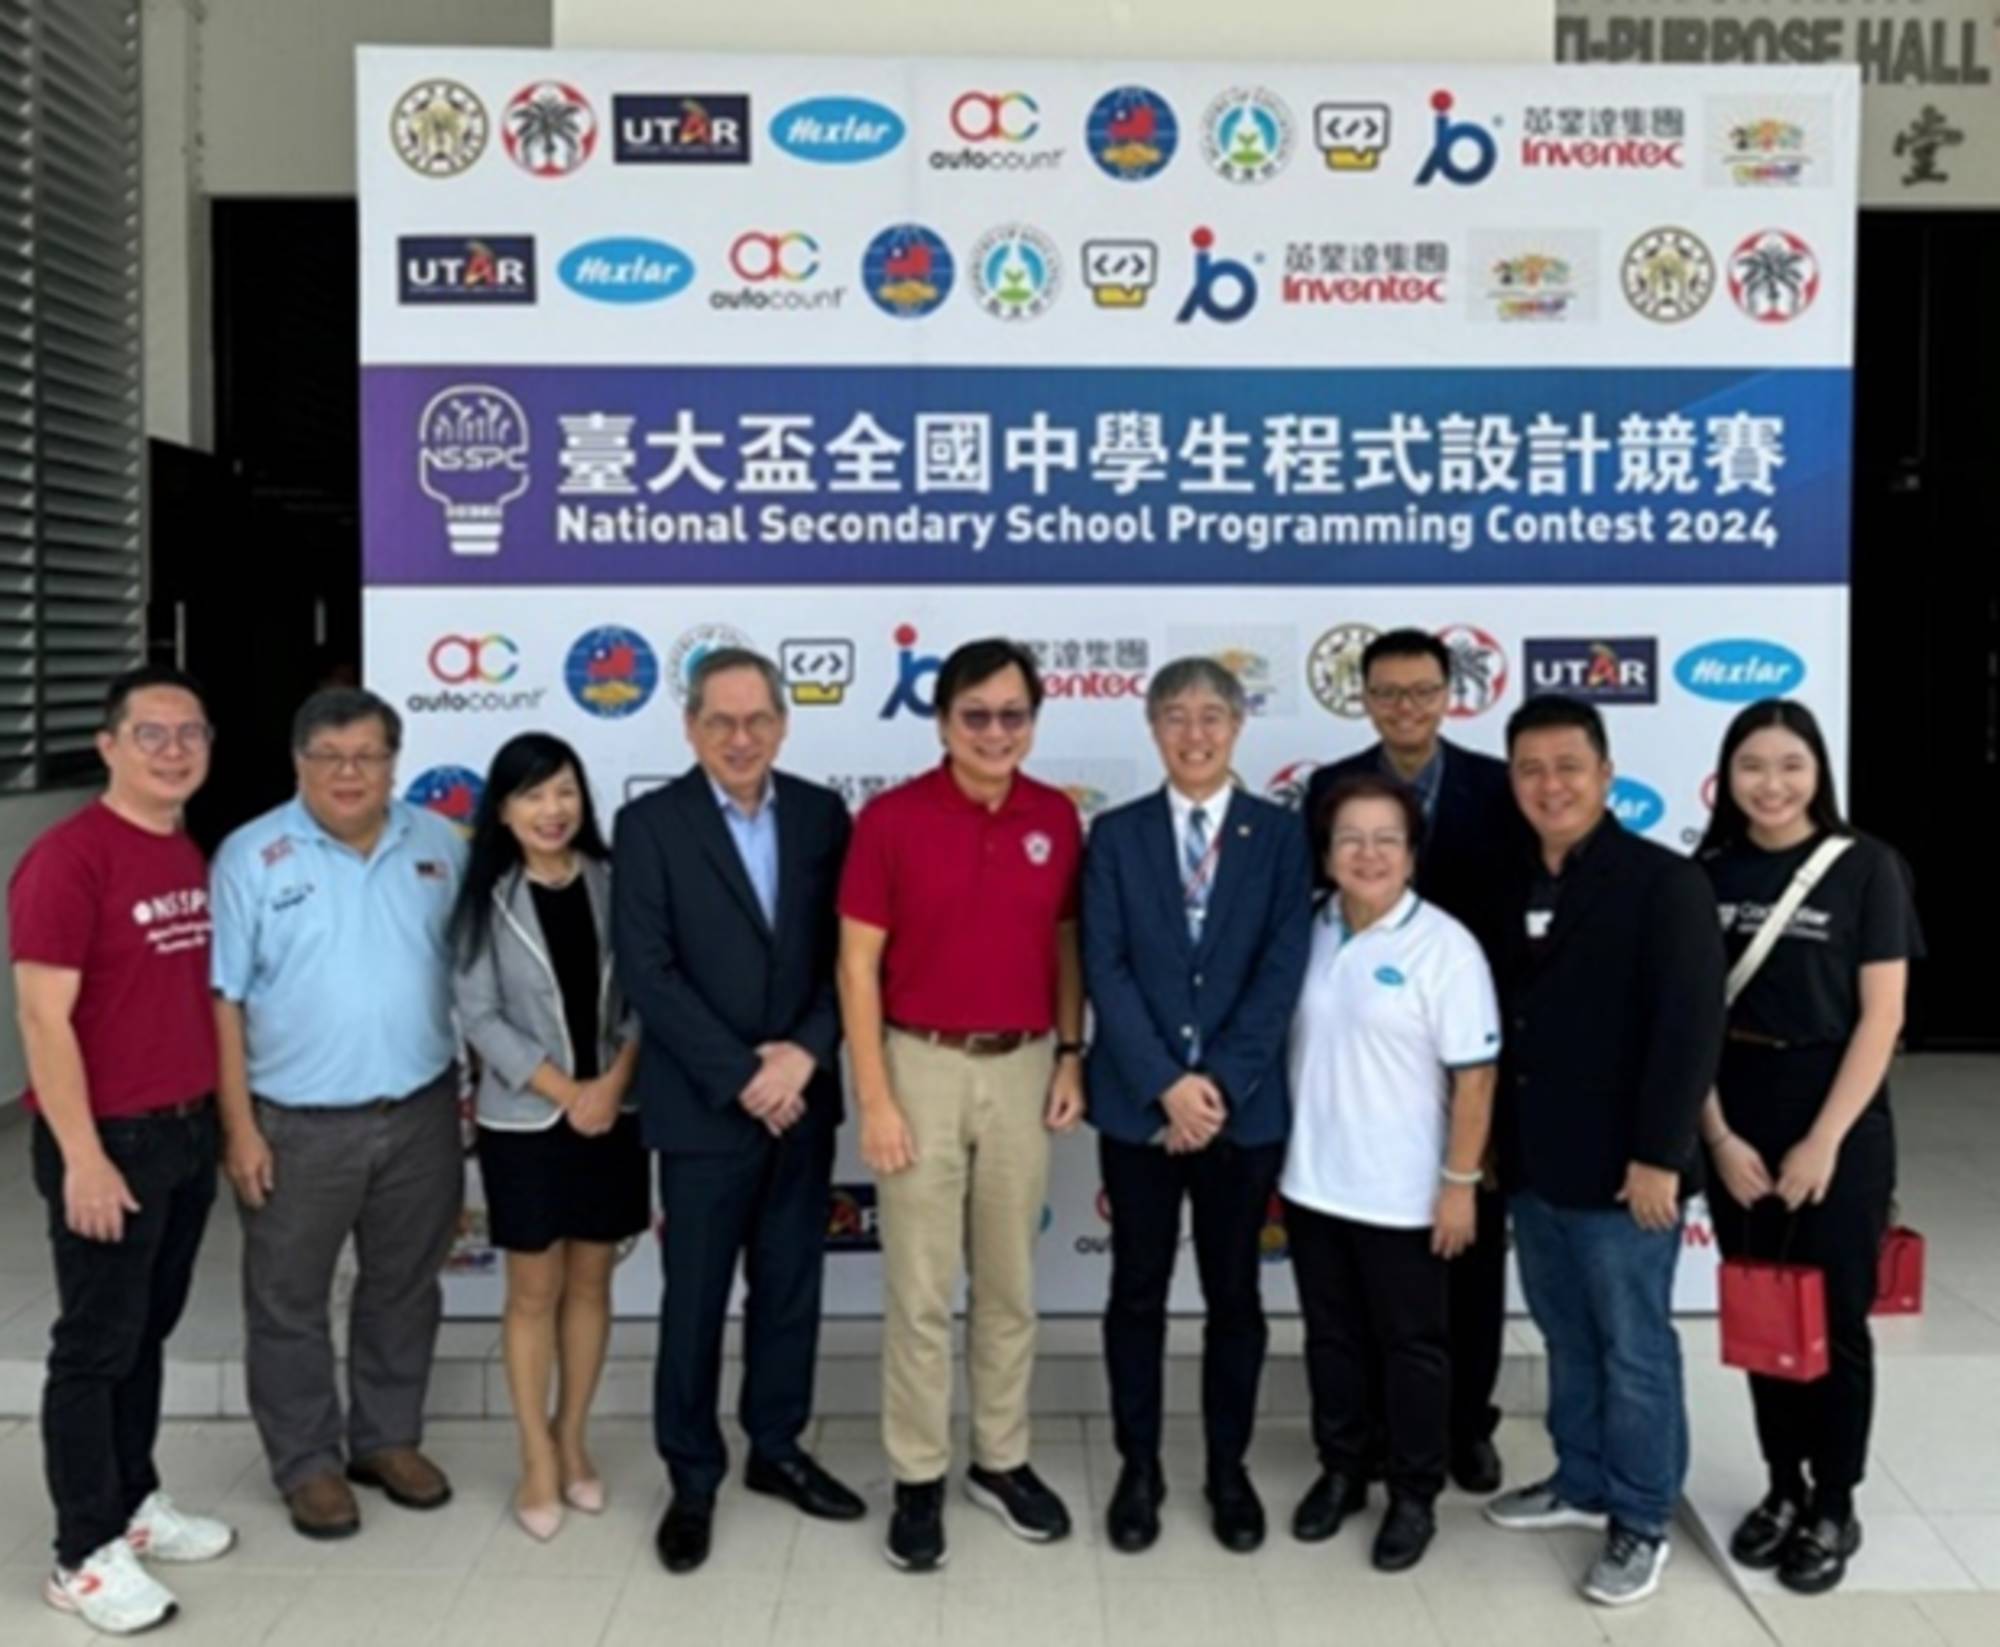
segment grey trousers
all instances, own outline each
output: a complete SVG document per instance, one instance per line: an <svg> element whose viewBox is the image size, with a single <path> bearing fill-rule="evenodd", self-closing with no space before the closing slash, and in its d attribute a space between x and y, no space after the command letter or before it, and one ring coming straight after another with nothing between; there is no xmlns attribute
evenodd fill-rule
<svg viewBox="0 0 2000 1647"><path fill-rule="evenodd" d="M458 1073L453 1069L401 1100L352 1108L295 1108L257 1100L257 1122L273 1155L274 1191L260 1210L243 1207L247 1396L278 1490L285 1494L318 1474L340 1471L344 1460L417 1443L441 1313L440 1272L453 1240L463 1200L464 1169L456 1100ZM352 1234L359 1264L349 1319L348 1411L343 1426L330 1324L330 1295L339 1252Z"/></svg>

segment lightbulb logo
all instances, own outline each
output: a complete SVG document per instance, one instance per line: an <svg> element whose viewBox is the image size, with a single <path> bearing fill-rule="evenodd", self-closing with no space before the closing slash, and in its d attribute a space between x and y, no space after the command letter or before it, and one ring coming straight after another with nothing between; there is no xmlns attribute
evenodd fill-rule
<svg viewBox="0 0 2000 1647"><path fill-rule="evenodd" d="M500 551L505 507L524 493L529 483L529 430L526 415L515 397L488 384L455 385L438 393L426 405L419 419L419 479L423 492L443 506L450 553L465 556L492 556Z"/></svg>

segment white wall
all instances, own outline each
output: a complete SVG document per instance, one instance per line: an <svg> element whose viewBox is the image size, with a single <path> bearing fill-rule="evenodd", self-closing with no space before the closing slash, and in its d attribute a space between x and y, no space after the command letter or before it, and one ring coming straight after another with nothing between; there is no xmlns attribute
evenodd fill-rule
<svg viewBox="0 0 2000 1647"><path fill-rule="evenodd" d="M0 864L9 874L28 845L47 827L81 806L94 790L50 791L0 800ZM0 1018L0 1109L18 1100L26 1077L15 1020L15 1003L10 966L0 998L4 998L4 1018ZM5 904L0 901L0 952L4 952L8 934Z"/></svg>

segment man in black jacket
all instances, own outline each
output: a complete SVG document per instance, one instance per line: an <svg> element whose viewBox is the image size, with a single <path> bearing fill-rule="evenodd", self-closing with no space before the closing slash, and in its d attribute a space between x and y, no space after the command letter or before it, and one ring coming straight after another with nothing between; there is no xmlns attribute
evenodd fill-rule
<svg viewBox="0 0 2000 1647"><path fill-rule="evenodd" d="M655 1437L674 1490L655 1542L669 1572L692 1572L709 1554L714 1501L728 1464L717 1414L724 1319L739 1255L747 1278L741 1418L751 1444L745 1484L828 1520L860 1518L863 1502L805 1455L797 1439L810 1418L834 1140L842 1115L834 968L837 940L835 900L851 822L834 792L772 770L787 724L780 674L767 658L734 647L708 653L691 672L685 726L699 763L679 780L623 809L616 824L614 930L620 981L644 1028L638 1085L646 1143L659 1153L665 1283L655 1389Z"/></svg>
<svg viewBox="0 0 2000 1647"><path fill-rule="evenodd" d="M1671 1318L1673 1276L1681 1245L1681 1204L1696 1162L1696 1120L1717 1068L1724 1029L1724 954L1711 888L1694 863L1625 831L1607 809L1613 773L1602 719L1590 705L1548 695L1529 700L1507 725L1512 788L1539 846L1514 882L1514 931L1505 939L1499 977L1505 1021L1501 1087L1503 1160L1524 1289L1547 1344L1555 1476L1492 1501L1487 1517L1502 1527L1608 1526L1607 1544L1582 1585L1585 1596L1607 1606L1639 1601L1656 1590L1667 1556L1666 1533L1687 1471L1688 1436L1678 1339Z"/></svg>
<svg viewBox="0 0 2000 1647"><path fill-rule="evenodd" d="M1503 923L1495 895L1526 856L1534 840L1514 802L1505 763L1442 738L1452 659L1444 643L1425 631L1407 627L1381 634L1368 645L1362 657L1363 701L1379 742L1355 755L1319 768L1311 779L1304 814L1309 833L1318 806L1339 780L1355 774L1379 774L1411 786L1423 805L1427 832L1417 856L1416 891L1467 926L1497 970ZM1476 1240L1448 1268L1451 1379L1450 1466L1452 1477L1466 1492L1495 1493L1502 1483L1501 1462L1491 1440L1501 1415L1493 1399L1502 1357L1505 1308L1506 1209L1503 1195L1491 1185L1478 1190ZM1324 865L1316 865L1316 880L1325 881Z"/></svg>

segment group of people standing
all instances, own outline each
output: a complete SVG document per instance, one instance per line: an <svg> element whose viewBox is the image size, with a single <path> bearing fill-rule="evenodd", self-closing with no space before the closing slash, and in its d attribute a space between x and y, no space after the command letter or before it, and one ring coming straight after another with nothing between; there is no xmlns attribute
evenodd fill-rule
<svg viewBox="0 0 2000 1647"><path fill-rule="evenodd" d="M712 651L687 682L688 773L621 810L607 845L581 758L557 737L523 733L497 752L470 839L393 795L401 723L386 702L355 688L318 693L295 720L296 799L232 834L209 871L179 828L213 743L198 686L166 669L121 678L98 736L109 788L26 853L10 884L11 945L59 1295L42 1420L57 1539L46 1599L113 1633L162 1622L175 1603L148 1565L222 1555L233 1531L168 1499L152 1466L163 1366L221 1167L241 1204L248 1402L293 1527L317 1539L359 1530L358 1484L416 1511L444 1505L451 1483L420 1447L443 1264L461 1210L460 1057L469 1048L491 1240L506 1253L505 1364L520 1434L519 1527L539 1541L606 1504L586 1425L605 1354L616 1249L650 1225L655 1154L665 1280L653 1410L672 1495L655 1542L669 1572L707 1560L729 1462L719 1416L724 1319L742 1274L744 1485L822 1519L860 1519L868 1506L806 1452L844 1040L863 1159L876 1177L884 1271L882 1430L895 1492L884 1551L908 1572L945 1563L955 1300L967 1280L968 1497L1029 1541L1066 1537L1070 1512L1032 1466L1033 1266L1053 1135L1093 1123L1112 1228L1104 1349L1121 1471L1105 1519L1115 1549L1142 1552L1160 1536L1166 1308L1185 1211L1203 1294L1204 1490L1216 1538L1243 1553L1265 1541L1265 1512L1247 1465L1266 1341L1259 1243L1274 1188L1282 1198L1304 1319L1318 1477L1291 1517L1295 1537L1329 1539L1387 1483L1374 1563L1398 1571L1423 1558L1446 1480L1489 1496L1503 1486L1495 1433L1508 1212L1529 1305L1548 1344L1555 1475L1490 1500L1501 1527L1602 1526L1585 1595L1615 1606L1657 1588L1689 1450L1671 1295L1684 1201L1707 1178L1724 1252L1786 1248L1826 1271L1834 1369L1813 1385L1751 1380L1770 1485L1732 1549L1803 1592L1832 1587L1853 1552L1873 1386L1867 1307L1895 1169L1885 1084L1918 935L1901 860L1843 823L1820 730L1796 702L1753 704L1724 736L1715 818L1694 862L1628 833L1607 810L1613 768L1602 718L1587 703L1541 696L1511 717L1504 763L1442 739L1450 657L1413 629L1379 637L1363 662L1376 746L1314 775L1304 818L1231 785L1243 688L1208 658L1176 659L1153 676L1145 709L1166 781L1084 829L1069 797L1025 773L1043 697L1031 655L999 638L959 647L936 678L941 764L850 815L834 793L776 769L788 722L779 673L753 651ZM329 1318L337 1263L355 1250L344 1405Z"/></svg>

